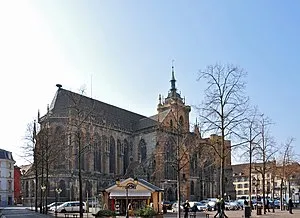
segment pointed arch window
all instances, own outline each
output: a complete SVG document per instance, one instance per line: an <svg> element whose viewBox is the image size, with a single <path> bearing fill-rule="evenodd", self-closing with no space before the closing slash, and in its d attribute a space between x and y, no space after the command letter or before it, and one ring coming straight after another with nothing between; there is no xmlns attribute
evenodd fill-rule
<svg viewBox="0 0 300 218"><path fill-rule="evenodd" d="M196 175L198 171L198 166L197 166L198 164L197 153L192 153L190 156L190 163L191 173L192 175Z"/></svg>
<svg viewBox="0 0 300 218"><path fill-rule="evenodd" d="M179 119L179 130L183 130L184 125L184 121L183 116L180 116Z"/></svg>
<svg viewBox="0 0 300 218"><path fill-rule="evenodd" d="M191 189L190 191L192 196L193 194L194 196L195 192L194 181L191 181L191 187L190 185Z"/></svg>
<svg viewBox="0 0 300 218"><path fill-rule="evenodd" d="M124 149L123 164L123 174L125 174L128 166L129 164L129 156L130 158L129 151L129 144L127 140L125 138L124 143Z"/></svg>
<svg viewBox="0 0 300 218"><path fill-rule="evenodd" d="M117 143L117 155L118 157L122 156L122 149L121 142L118 138Z"/></svg>
<svg viewBox="0 0 300 218"><path fill-rule="evenodd" d="M115 170L115 162L116 164L115 155L115 141L113 137L111 135L110 139L109 154L109 173L113 173L117 172Z"/></svg>
<svg viewBox="0 0 300 218"><path fill-rule="evenodd" d="M141 139L139 143L138 158L140 163L142 163L146 161L147 157L147 152L146 141L145 143L144 139Z"/></svg>
<svg viewBox="0 0 300 218"><path fill-rule="evenodd" d="M176 162L176 154L173 141L172 142L172 138L170 138L165 144L165 150L164 154L165 162L165 178L168 179L172 180L176 180L175 166Z"/></svg>
<svg viewBox="0 0 300 218"><path fill-rule="evenodd" d="M94 145L94 171L101 172L101 139L99 135L97 134L95 138Z"/></svg>
<svg viewBox="0 0 300 218"><path fill-rule="evenodd" d="M53 140L53 144L55 144L55 148L56 150L48 151L51 152L55 152L55 156L54 167L56 169L60 169L64 167L65 167L65 155L66 157L65 148L66 150L65 142L66 138L62 128L61 126L57 126L55 129L54 134L55 136ZM57 152L58 151L60 152Z"/></svg>
<svg viewBox="0 0 300 218"><path fill-rule="evenodd" d="M60 194L61 197L67 197L67 193L66 184L65 180L60 180L59 183L58 187L62 190Z"/></svg>

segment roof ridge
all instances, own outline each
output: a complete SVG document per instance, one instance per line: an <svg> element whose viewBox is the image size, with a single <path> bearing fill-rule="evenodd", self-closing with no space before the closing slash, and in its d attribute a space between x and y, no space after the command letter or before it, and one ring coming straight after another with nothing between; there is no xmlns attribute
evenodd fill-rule
<svg viewBox="0 0 300 218"><path fill-rule="evenodd" d="M137 115L143 117L140 119L147 118L147 116L130 111L127 109L122 108L119 106L113 105L97 99L93 98L87 96L73 91L61 88L58 90L68 92L76 95L81 96L87 99L96 101L97 102L104 104L108 106L109 106L119 109L123 111L129 112L129 113Z"/></svg>

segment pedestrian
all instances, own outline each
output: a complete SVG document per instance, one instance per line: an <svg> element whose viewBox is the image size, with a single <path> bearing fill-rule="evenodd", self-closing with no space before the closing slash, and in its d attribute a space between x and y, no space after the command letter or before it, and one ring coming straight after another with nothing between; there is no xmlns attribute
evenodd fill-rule
<svg viewBox="0 0 300 218"><path fill-rule="evenodd" d="M289 212L291 214L293 214L292 210L293 206L293 203L291 197L288 202Z"/></svg>
<svg viewBox="0 0 300 218"><path fill-rule="evenodd" d="M188 201L187 199L183 206L185 214L184 212L184 218L188 218L188 214L190 206L189 202Z"/></svg>
<svg viewBox="0 0 300 218"><path fill-rule="evenodd" d="M216 206L217 212L214 216L214 218L217 218L218 215L220 218L221 212L221 206L220 197L219 195L216 201Z"/></svg>
<svg viewBox="0 0 300 218"><path fill-rule="evenodd" d="M194 217L196 217L196 213L198 209L196 203L194 203L193 207L191 209L193 213Z"/></svg>
<svg viewBox="0 0 300 218"><path fill-rule="evenodd" d="M266 208L268 211L269 213L270 211L270 203L269 199L267 199Z"/></svg>
<svg viewBox="0 0 300 218"><path fill-rule="evenodd" d="M221 216L219 217L224 218L222 217L228 218L226 214L225 213L225 202L223 198L221 198L220 202L221 212Z"/></svg>

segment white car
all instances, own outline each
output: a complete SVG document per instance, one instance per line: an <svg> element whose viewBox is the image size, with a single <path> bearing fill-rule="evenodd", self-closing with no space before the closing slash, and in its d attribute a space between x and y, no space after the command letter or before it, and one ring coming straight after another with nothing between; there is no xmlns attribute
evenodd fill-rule
<svg viewBox="0 0 300 218"><path fill-rule="evenodd" d="M172 212L178 212L178 202L176 202L172 204L172 210L171 208ZM183 206L181 204L180 206L180 210L182 211L183 210Z"/></svg>
<svg viewBox="0 0 300 218"><path fill-rule="evenodd" d="M73 212L80 212L80 202L78 201L68 201L70 202L66 202L60 205L56 208L54 206L53 210L59 213L62 212L60 213ZM85 202L81 202L83 203L82 207L83 205L83 212L87 211L86 210L86 204Z"/></svg>
<svg viewBox="0 0 300 218"><path fill-rule="evenodd" d="M209 208L208 207L207 203L197 202L197 207L198 211L205 211Z"/></svg>
<svg viewBox="0 0 300 218"><path fill-rule="evenodd" d="M54 202L52 203L48 205L47 204L47 209L51 211L52 209L53 211L53 207L54 209L57 205L57 207L65 202Z"/></svg>

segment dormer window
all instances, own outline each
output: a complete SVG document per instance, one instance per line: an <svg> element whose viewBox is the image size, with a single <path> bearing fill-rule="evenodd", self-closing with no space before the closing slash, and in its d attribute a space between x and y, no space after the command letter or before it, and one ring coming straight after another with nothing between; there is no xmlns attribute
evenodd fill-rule
<svg viewBox="0 0 300 218"><path fill-rule="evenodd" d="M173 120L170 120L170 127L172 130L173 126Z"/></svg>

